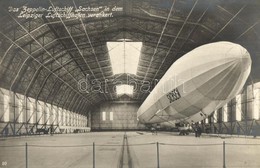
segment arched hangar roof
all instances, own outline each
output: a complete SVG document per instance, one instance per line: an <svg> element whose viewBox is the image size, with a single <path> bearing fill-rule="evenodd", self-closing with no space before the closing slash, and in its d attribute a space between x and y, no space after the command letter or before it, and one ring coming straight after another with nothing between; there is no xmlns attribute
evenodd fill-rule
<svg viewBox="0 0 260 168"><path fill-rule="evenodd" d="M196 47L206 43L225 40L241 44L250 51L253 61L252 77L256 80L260 79L259 73L260 31L260 1L240 0L133 0L66 0L58 1L52 0L48 1L26 0L1 1L0 20L0 87L40 100L84 114L88 108L92 107L103 101L112 101L118 98L114 88L118 81L125 83L135 81L135 89L132 99L141 103L150 92L140 90L141 85L146 81L150 82L150 91L158 80L160 79L175 60ZM123 10L115 11L112 16L106 17L68 18L50 18L45 16L38 18L22 18L17 16L21 13L12 11L16 8L22 10L25 6L34 8L41 7L45 8L52 7L68 7L79 8L80 6L89 7L111 8L116 7ZM107 42L119 41L123 39L128 39L134 42L142 42L142 47L140 51L140 57L136 74L113 74ZM97 86L102 85L103 91L81 92L78 82L87 78L89 88L94 82Z"/></svg>

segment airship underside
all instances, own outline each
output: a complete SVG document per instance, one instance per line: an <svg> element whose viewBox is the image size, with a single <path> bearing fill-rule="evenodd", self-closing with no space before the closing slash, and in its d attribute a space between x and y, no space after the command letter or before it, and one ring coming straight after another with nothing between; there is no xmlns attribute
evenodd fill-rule
<svg viewBox="0 0 260 168"><path fill-rule="evenodd" d="M138 118L141 123L148 124L165 122L178 123L190 123L197 122L205 118L209 115L216 109L221 107L237 95L241 90L247 79L251 69L251 59L249 54L246 49L239 45L229 42L217 42L215 43L207 44L197 48L186 54L174 63L169 69L138 110Z"/></svg>

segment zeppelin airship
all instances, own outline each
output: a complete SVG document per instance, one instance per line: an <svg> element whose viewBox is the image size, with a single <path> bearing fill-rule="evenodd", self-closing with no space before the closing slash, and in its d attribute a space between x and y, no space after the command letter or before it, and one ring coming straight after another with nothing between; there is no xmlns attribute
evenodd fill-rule
<svg viewBox="0 0 260 168"><path fill-rule="evenodd" d="M177 60L168 70L145 100L138 110L137 114L139 122L146 124L151 124L167 122L174 124L191 124L203 120L215 110L221 107L237 95L242 89L251 71L251 63L252 63L249 52L243 46L231 42L221 41L200 46L194 49Z"/></svg>

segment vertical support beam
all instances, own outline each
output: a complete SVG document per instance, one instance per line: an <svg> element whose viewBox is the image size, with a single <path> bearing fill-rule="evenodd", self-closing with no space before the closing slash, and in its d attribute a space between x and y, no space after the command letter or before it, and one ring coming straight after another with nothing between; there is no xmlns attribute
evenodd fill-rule
<svg viewBox="0 0 260 168"><path fill-rule="evenodd" d="M203 120L201 120L201 128L202 132L205 132L205 119Z"/></svg>
<svg viewBox="0 0 260 168"><path fill-rule="evenodd" d="M12 96L13 94L13 110L14 114L12 115L14 115L13 124L14 128L13 126L13 136L17 135L16 134L16 106L15 108L16 104L16 103L15 99L16 100L15 96L16 98L15 94L17 93L13 92Z"/></svg>
<svg viewBox="0 0 260 168"><path fill-rule="evenodd" d="M223 112L223 107L217 110L217 118L218 128L220 135L222 132L222 128L223 118L223 114L222 110Z"/></svg>
<svg viewBox="0 0 260 168"><path fill-rule="evenodd" d="M25 157L26 161L25 159L26 163L26 168L28 168L28 145L26 141L25 148Z"/></svg>
<svg viewBox="0 0 260 168"><path fill-rule="evenodd" d="M29 116L28 118L28 97L24 96L25 100L25 123L26 133L28 136L28 125L29 121L28 120Z"/></svg>
<svg viewBox="0 0 260 168"><path fill-rule="evenodd" d="M231 124L231 128L228 130L230 130L230 134L233 135L233 128L232 130L233 126L233 121L234 115L233 117L234 113L233 115L233 109L234 99L232 99L230 103L230 111L228 111L228 112L230 116L229 117Z"/></svg>
<svg viewBox="0 0 260 168"><path fill-rule="evenodd" d="M160 161L159 158L160 160L159 153L159 143L157 141L156 145L157 149L157 168L160 168Z"/></svg>
<svg viewBox="0 0 260 168"><path fill-rule="evenodd" d="M38 100L35 100L35 119L36 131L38 128Z"/></svg>
<svg viewBox="0 0 260 168"><path fill-rule="evenodd" d="M212 133L216 133L215 129L215 125L214 125L216 121L215 122L215 117L214 117L216 114L216 110L215 110L212 115L211 117L211 121L212 125L211 123L211 129Z"/></svg>
<svg viewBox="0 0 260 168"><path fill-rule="evenodd" d="M248 125L247 127L248 121L247 122L248 119L248 115L247 111L248 107L248 100L247 96L248 92L246 88L245 90L245 110L244 108L245 112L245 124L246 126L245 131L245 135L249 134L248 133Z"/></svg>
<svg viewBox="0 0 260 168"><path fill-rule="evenodd" d="M223 141L223 168L226 168L226 164L225 155L225 141Z"/></svg>
<svg viewBox="0 0 260 168"><path fill-rule="evenodd" d="M95 168L95 142L93 142L93 168Z"/></svg>

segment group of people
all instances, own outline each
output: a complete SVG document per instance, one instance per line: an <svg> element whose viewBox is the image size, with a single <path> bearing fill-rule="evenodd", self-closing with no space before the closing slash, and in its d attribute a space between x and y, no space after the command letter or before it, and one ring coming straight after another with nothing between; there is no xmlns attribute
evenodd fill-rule
<svg viewBox="0 0 260 168"><path fill-rule="evenodd" d="M200 137L202 133L202 130L199 126L195 125L197 126L193 127L194 128L195 136L196 137ZM152 135L157 135L157 130L160 128L152 127L151 126L151 131Z"/></svg>
<svg viewBox="0 0 260 168"><path fill-rule="evenodd" d="M151 127L151 131L153 136L154 134L157 135L157 129L153 127Z"/></svg>
<svg viewBox="0 0 260 168"><path fill-rule="evenodd" d="M200 137L202 133L202 129L198 126L197 125L194 129L195 133L195 137Z"/></svg>

